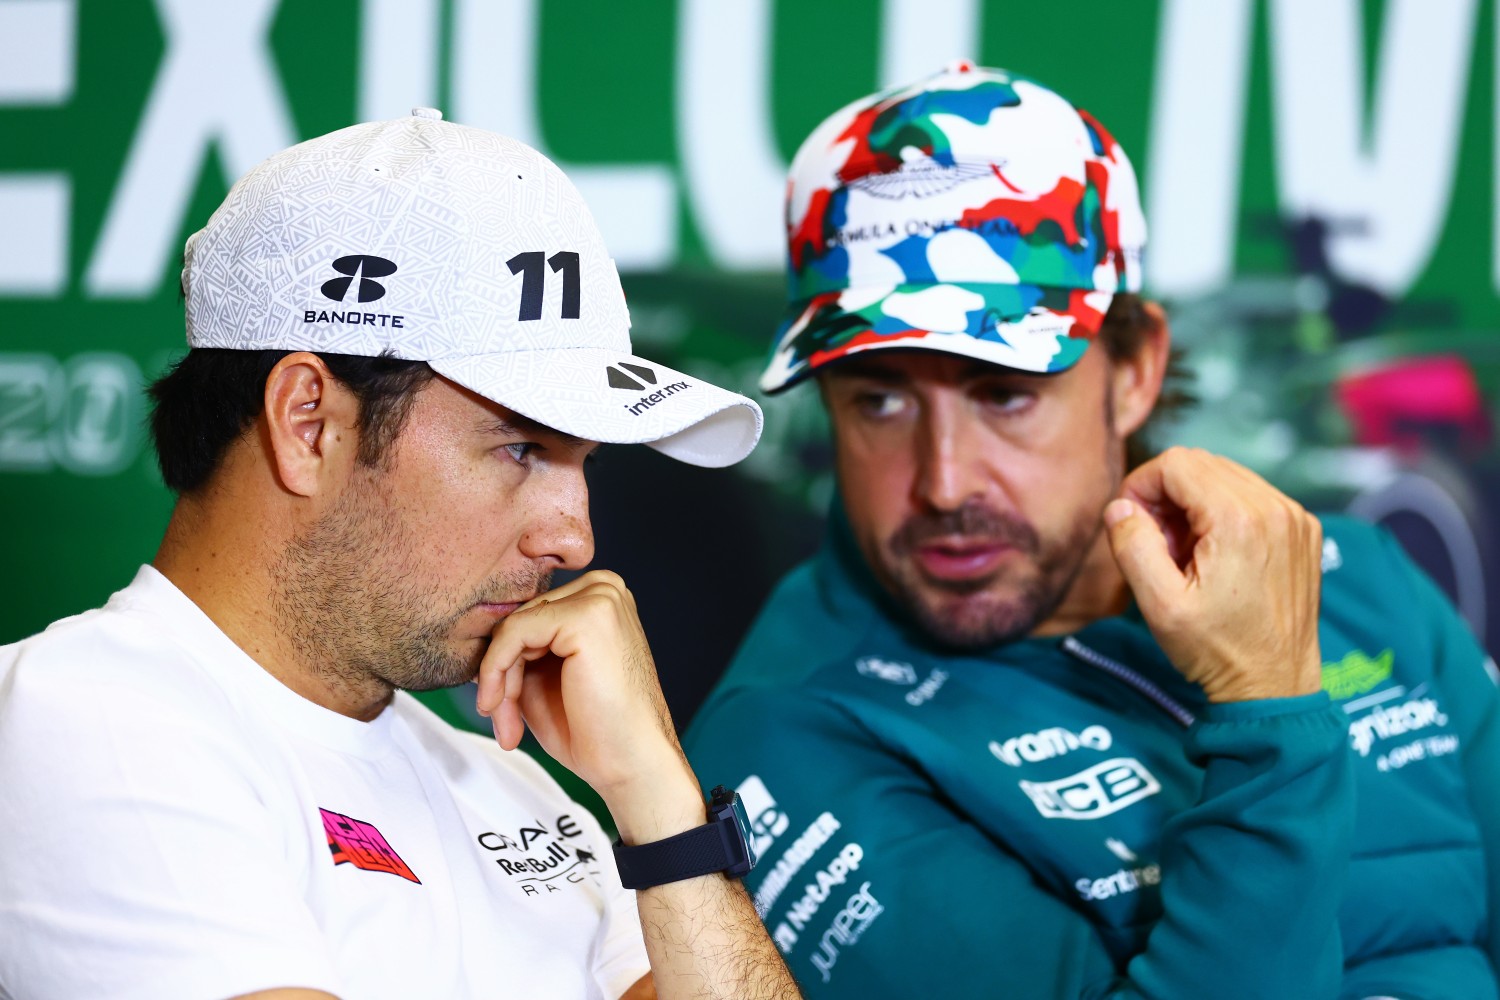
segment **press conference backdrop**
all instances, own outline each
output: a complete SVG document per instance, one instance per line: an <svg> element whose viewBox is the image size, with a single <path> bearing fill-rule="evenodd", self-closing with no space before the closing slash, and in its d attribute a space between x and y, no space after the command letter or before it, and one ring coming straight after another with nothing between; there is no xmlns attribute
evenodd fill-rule
<svg viewBox="0 0 1500 1000"><path fill-rule="evenodd" d="M964 55L1053 85L1104 121L1136 160L1149 215L1148 289L1173 307L1175 339L1192 350L1203 406L1171 436L1233 455L1320 508L1348 508L1389 523L1447 588L1491 646L1500 581L1491 431L1500 372L1500 168L1493 136L1500 111L1495 0L1138 0L1095 2L940 0L689 0L625 3L585 0L0 0L0 568L0 642L17 639L64 615L98 604L151 557L170 509L145 437L142 386L185 348L177 282L181 247L239 175L277 148L352 123L436 105L453 120L518 136L561 162L590 202L623 273L639 352L750 393L780 309L781 201L785 165L802 137L827 113L878 86L913 79ZM698 705L775 576L813 547L833 486L816 394L805 389L766 402L766 436L753 458L731 472L687 469L642 448L614 449L593 482L599 558L633 583L679 723ZM437 694L433 703L462 722L467 699Z"/></svg>

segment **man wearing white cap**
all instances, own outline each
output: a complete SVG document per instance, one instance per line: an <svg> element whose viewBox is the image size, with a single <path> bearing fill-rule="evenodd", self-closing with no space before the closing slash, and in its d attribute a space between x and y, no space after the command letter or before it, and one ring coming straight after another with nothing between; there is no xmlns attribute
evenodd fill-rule
<svg viewBox="0 0 1500 1000"><path fill-rule="evenodd" d="M157 557L105 605L0 651L0 997L447 997L793 996L796 990L737 879L753 865L734 796L720 789L707 809L675 738L630 594L618 576L595 570L549 591L552 571L583 569L593 555L583 464L599 442L643 442L698 466L728 466L755 446L761 417L753 402L631 354L621 285L585 205L556 167L528 146L418 110L408 118L347 128L274 155L242 179L187 247L183 275L190 352L153 390L153 430L165 480L180 495ZM459 684L475 678L498 742L452 731L405 692ZM601 794L621 833L613 848L597 823L516 747L526 724L548 751Z"/></svg>
<svg viewBox="0 0 1500 1000"><path fill-rule="evenodd" d="M789 307L761 384L769 392L814 378L832 423L839 489L825 549L780 584L684 741L700 774L737 778L762 863L746 881L776 942L810 997L997 996L1020 998L1495 998L1500 938L1500 735L1494 669L1440 593L1384 534L1340 518L1316 519L1250 472L1217 456L1175 448L1151 459L1140 435L1162 404L1170 351L1164 311L1139 296L1145 228L1129 159L1100 123L1045 87L1008 73L960 64L934 77L857 101L823 122L797 153L788 190Z"/></svg>

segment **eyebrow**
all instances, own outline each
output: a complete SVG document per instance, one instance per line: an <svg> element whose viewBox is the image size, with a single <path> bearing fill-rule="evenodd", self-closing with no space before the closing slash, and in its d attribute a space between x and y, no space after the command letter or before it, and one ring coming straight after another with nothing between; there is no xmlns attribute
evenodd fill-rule
<svg viewBox="0 0 1500 1000"><path fill-rule="evenodd" d="M504 436L544 436L556 438L570 447L585 447L593 442L556 429L517 413L512 412L509 416L484 421L478 426L482 433Z"/></svg>

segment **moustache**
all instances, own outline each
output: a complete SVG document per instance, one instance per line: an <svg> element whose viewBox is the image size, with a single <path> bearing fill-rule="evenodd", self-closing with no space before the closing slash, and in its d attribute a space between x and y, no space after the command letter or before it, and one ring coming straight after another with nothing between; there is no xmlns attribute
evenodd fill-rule
<svg viewBox="0 0 1500 1000"><path fill-rule="evenodd" d="M971 537L988 542L998 542L1022 552L1035 553L1040 549L1040 539L1035 529L1022 518L975 503L962 506L956 510L918 514L908 518L890 539L890 550L897 555L908 555L929 541L956 537Z"/></svg>
<svg viewBox="0 0 1500 1000"><path fill-rule="evenodd" d="M509 574L489 581L477 591L478 595L469 605L523 603L550 590L552 575L552 570L538 570L534 572Z"/></svg>

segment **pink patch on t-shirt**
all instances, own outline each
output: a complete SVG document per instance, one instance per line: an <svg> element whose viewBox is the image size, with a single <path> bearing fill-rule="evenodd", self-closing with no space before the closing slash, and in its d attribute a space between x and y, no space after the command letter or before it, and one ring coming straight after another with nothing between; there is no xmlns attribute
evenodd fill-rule
<svg viewBox="0 0 1500 1000"><path fill-rule="evenodd" d="M319 808L334 864L349 863L362 870L390 872L420 885L420 881L373 824Z"/></svg>

